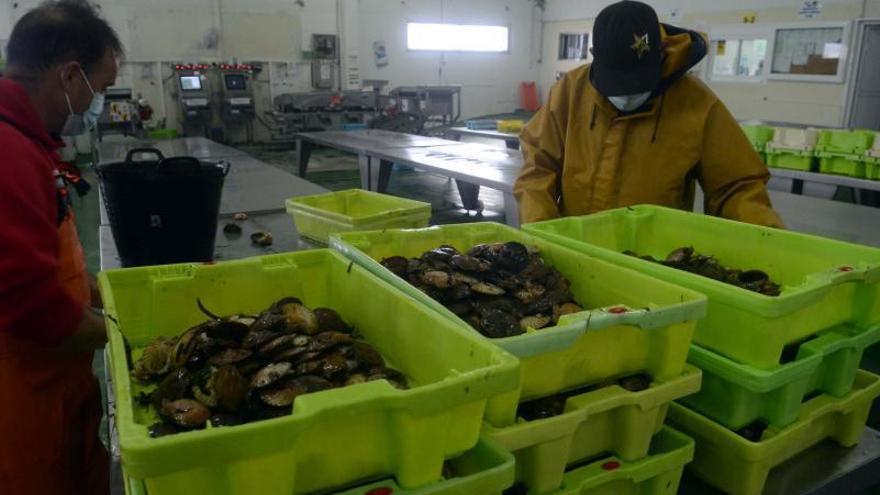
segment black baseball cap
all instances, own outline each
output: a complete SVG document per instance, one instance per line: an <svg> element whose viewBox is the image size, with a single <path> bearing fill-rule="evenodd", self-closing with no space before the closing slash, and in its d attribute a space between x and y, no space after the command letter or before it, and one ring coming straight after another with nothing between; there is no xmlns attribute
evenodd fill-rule
<svg viewBox="0 0 880 495"><path fill-rule="evenodd" d="M661 82L662 56L660 25L657 15L653 8L642 2L626 0L612 4L602 10L596 18L593 29L593 54L594 58L590 71L590 79L598 91L604 96L619 96L653 91Z"/></svg>

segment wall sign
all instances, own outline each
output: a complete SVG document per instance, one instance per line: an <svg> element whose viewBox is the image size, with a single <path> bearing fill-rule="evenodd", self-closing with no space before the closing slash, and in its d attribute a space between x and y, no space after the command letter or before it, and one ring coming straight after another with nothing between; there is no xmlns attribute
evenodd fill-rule
<svg viewBox="0 0 880 495"><path fill-rule="evenodd" d="M387 66L389 62L386 47L384 41L375 41L373 44L373 50L375 63L377 67L383 67Z"/></svg>
<svg viewBox="0 0 880 495"><path fill-rule="evenodd" d="M821 13L822 9L822 4L820 0L804 0L798 9L798 14L800 18L805 19L811 19L819 17Z"/></svg>

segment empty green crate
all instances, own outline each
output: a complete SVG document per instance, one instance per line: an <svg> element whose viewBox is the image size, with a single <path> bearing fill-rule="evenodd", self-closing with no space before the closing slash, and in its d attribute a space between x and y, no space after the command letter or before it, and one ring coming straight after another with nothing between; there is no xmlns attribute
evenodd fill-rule
<svg viewBox="0 0 880 495"><path fill-rule="evenodd" d="M731 495L761 495L770 470L825 439L830 438L842 446L849 447L856 445L864 429L872 403L880 393L880 376L859 370L852 392L842 399L824 395L809 400L804 406L797 422L783 429L768 426L759 442L750 441L708 418L679 404L670 405L668 416L668 424L694 439L696 443L694 462L687 468L699 478Z"/></svg>
<svg viewBox="0 0 880 495"><path fill-rule="evenodd" d="M614 456L601 459L579 468L573 469L565 475L562 487L555 495L677 495L684 468L694 457L694 440L668 426L662 428L658 434L652 439L648 457L634 462L628 462Z"/></svg>
<svg viewBox="0 0 880 495"><path fill-rule="evenodd" d="M562 415L530 421L519 418L516 424L505 428L495 428L488 424L484 426L483 434L513 452L516 458L517 481L528 487L531 494L546 494L561 487L567 466L595 457L603 453L612 453L622 460L629 462L644 458L648 453L652 437L662 428L670 402L695 392L700 388L701 373L698 369L689 365L681 376L664 382L655 382L647 389L637 392L630 392L617 385L611 385L568 398Z"/></svg>
<svg viewBox="0 0 880 495"><path fill-rule="evenodd" d="M766 148L766 143L773 139L774 131L772 127L756 125L743 125L741 127L748 140L759 153L763 154Z"/></svg>
<svg viewBox="0 0 880 495"><path fill-rule="evenodd" d="M434 313L331 250L322 249L210 264L185 264L116 270L100 273L99 280L107 318L111 371L116 397L116 416L123 467L129 479L142 483L150 495L186 493L261 494L302 494L381 476L392 476L407 490L439 481L444 460L455 457L476 446L488 398L517 389L519 373L516 358L480 339L462 325ZM299 296L308 307L332 307L382 353L391 366L406 374L411 388L401 391L382 380L297 397L292 415L233 427L211 428L151 439L146 429L156 418L154 411L136 405L134 396L145 388L130 378L123 334L138 354L138 349L156 337L174 335L206 319L196 306L197 298L218 314L255 314L283 296Z"/></svg>
<svg viewBox="0 0 880 495"><path fill-rule="evenodd" d="M859 130L833 130L827 129L821 131L815 148L817 152L853 155L860 155L872 147L875 137L875 133L871 131Z"/></svg>
<svg viewBox="0 0 880 495"><path fill-rule="evenodd" d="M860 155L840 155L822 152L818 152L816 157L819 157L819 171L828 174L843 175L858 178L865 178L866 174L866 168L865 163Z"/></svg>
<svg viewBox="0 0 880 495"><path fill-rule="evenodd" d="M758 420L774 426L783 427L796 421L804 398L819 392L839 397L849 394L865 348L880 341L880 326L865 329L843 326L823 333L816 338L801 345L794 361L770 370L762 370L735 362L709 350L692 345L688 361L704 371L703 385L699 393L680 399L681 403L733 430L738 430Z"/></svg>
<svg viewBox="0 0 880 495"><path fill-rule="evenodd" d="M588 216L563 218L524 226L524 230L562 245L700 292L709 297L708 316L698 322L693 342L739 362L764 369L774 369L780 362L783 348L829 328L847 323L864 328L880 321L880 249L662 207L643 205L607 211ZM714 256L725 267L762 270L782 285L782 293L775 298L718 281L624 254L628 250L662 259L680 246L692 246L697 252Z"/></svg>
<svg viewBox="0 0 880 495"><path fill-rule="evenodd" d="M431 214L431 204L358 189L342 191L288 199L286 203L287 212L293 217L299 234L308 238L326 245L330 235L342 232L397 228L415 228L428 226Z"/></svg>
<svg viewBox="0 0 880 495"><path fill-rule="evenodd" d="M812 153L802 152L795 152L775 151L767 150L765 161L769 167L805 171L812 171L815 158Z"/></svg>
<svg viewBox="0 0 880 495"><path fill-rule="evenodd" d="M445 317L466 325L461 319L429 296L383 267L378 261L389 256L417 257L426 251L447 243L463 251L482 243L515 241L539 248L546 263L556 268L571 281L571 289L576 299L590 310L563 318L559 325L490 341L520 358L522 375L521 388L517 393L490 401L487 421L498 427L512 424L518 402L602 381L608 378L644 371L658 380L666 380L680 375L683 370L695 320L705 315L705 297L700 294L579 253L496 222L437 226L424 229L378 231L341 234L331 239L332 246L415 299L434 309Z"/></svg>
<svg viewBox="0 0 880 495"><path fill-rule="evenodd" d="M393 495L497 495L512 484L514 479L514 457L509 452L487 440L481 439L474 449L448 462L455 476L421 488L407 490L402 488L392 478L364 484L354 488L334 492L334 495L375 495L382 494ZM141 482L127 480L128 495L151 495Z"/></svg>

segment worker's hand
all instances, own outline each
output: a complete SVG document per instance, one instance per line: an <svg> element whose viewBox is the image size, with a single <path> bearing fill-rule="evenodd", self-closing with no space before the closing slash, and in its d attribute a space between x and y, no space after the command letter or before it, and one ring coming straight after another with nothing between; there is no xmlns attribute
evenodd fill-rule
<svg viewBox="0 0 880 495"><path fill-rule="evenodd" d="M89 274L88 279L90 294L90 303L92 307L96 308L103 309L103 304L98 286L97 279L93 275Z"/></svg>
<svg viewBox="0 0 880 495"><path fill-rule="evenodd" d="M104 318L89 308L84 309L82 318L75 332L58 346L58 350L66 352L89 352L102 349L107 341L106 328Z"/></svg>

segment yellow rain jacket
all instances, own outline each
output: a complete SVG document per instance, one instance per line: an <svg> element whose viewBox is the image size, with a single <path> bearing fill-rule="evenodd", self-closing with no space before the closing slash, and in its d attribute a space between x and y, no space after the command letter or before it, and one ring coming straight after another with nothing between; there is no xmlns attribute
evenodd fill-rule
<svg viewBox="0 0 880 495"><path fill-rule="evenodd" d="M548 101L531 120L521 134L524 164L513 190L519 202L521 222L526 223L561 217L581 215L636 204L654 204L689 210L693 209L696 179L705 193L705 213L762 225L782 227L782 221L772 209L766 187L770 174L728 110L713 92L700 81L686 72L706 54L706 41L697 33L663 25L664 52L663 81L650 102L636 112L623 115L590 84L589 64L571 71L552 88Z"/></svg>

